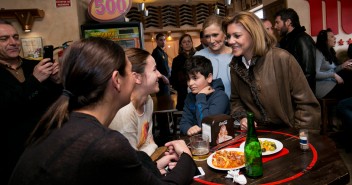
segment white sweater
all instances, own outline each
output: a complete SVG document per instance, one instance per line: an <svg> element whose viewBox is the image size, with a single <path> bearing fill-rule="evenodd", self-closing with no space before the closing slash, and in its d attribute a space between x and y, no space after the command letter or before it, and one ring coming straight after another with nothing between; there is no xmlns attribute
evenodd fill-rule
<svg viewBox="0 0 352 185"><path fill-rule="evenodd" d="M153 102L152 98L148 95L148 99L144 107L144 113L141 115L138 114L135 108L132 103L132 102L120 109L115 116L109 127L110 128L118 131L126 137L129 141L132 147L139 151L143 151L150 156L154 152L158 146L155 144L152 133L152 129L153 123L152 119L153 107Z"/></svg>

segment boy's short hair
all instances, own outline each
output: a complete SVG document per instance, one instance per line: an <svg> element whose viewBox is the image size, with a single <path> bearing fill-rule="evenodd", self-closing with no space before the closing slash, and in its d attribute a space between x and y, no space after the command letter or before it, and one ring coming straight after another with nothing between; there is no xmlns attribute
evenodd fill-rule
<svg viewBox="0 0 352 185"><path fill-rule="evenodd" d="M199 72L201 74L206 78L207 78L210 73L213 73L213 67L211 61L207 58L203 56L200 56L196 55L198 56L193 56L186 60L185 67L184 67L186 71L187 75L187 80L189 80L189 74L194 75Z"/></svg>

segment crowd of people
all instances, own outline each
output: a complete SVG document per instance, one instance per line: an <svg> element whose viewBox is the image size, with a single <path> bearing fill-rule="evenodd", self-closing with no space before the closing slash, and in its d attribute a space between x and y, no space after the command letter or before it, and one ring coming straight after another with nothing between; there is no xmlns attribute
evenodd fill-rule
<svg viewBox="0 0 352 185"><path fill-rule="evenodd" d="M191 152L183 140L172 141L165 144L168 150L164 156L154 163L145 152L137 151L123 135L119 132L108 128L115 116L118 110L128 104L138 76L132 69L132 65L122 48L113 41L97 37L94 37L75 42L65 53L62 62L60 77L63 88L62 94L48 110L37 125L29 138L29 144L18 161L8 184L116 184L117 176L120 184L189 184L196 173L197 168L191 156ZM165 167L172 169L168 174Z"/></svg>
<svg viewBox="0 0 352 185"><path fill-rule="evenodd" d="M219 114L230 114L240 125L243 130L247 129L247 112L253 112L256 126L270 128L307 128L314 132L318 132L321 124L321 109L318 98L333 98L338 100L337 113L340 117L348 139L352 139L352 44L348 50L349 60L339 62L334 49L336 39L331 29L320 30L315 42L300 23L298 14L291 7L277 12L274 18L274 25L267 19L259 19L255 14L248 12L239 12L227 18L216 15L211 15L205 19L200 34L201 45L194 47L191 35L185 34L180 37L178 54L173 60L170 68L167 54L164 50L166 42L165 34L159 32L156 36L156 47L151 54L145 50L137 48L123 49L118 43L102 38L88 38L77 41L68 48L60 62L45 58L40 61L30 61L19 56L21 45L18 32L9 22L0 19L0 95L1 117L6 126L7 143L6 147L7 157L2 159L6 167L4 183L14 184L109 184L114 183L117 176L126 184L189 184L197 171L191 152L183 140L171 140L163 143L167 150L158 160L153 161L150 157L159 146L152 132L153 122L153 101L151 96L155 94L157 98L170 96L170 86L177 91L177 110L183 111L180 126L181 134L191 136L202 132L201 121L204 117ZM170 135L167 115L161 115L156 118L161 135ZM279 42L276 35L280 36Z"/></svg>

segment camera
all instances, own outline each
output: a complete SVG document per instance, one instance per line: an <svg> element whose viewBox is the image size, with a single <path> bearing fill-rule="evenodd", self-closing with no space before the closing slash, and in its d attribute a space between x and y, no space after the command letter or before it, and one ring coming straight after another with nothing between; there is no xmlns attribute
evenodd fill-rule
<svg viewBox="0 0 352 185"><path fill-rule="evenodd" d="M53 45L45 45L43 48L43 59L46 58L50 58L50 62L54 62L53 59L53 49L54 51Z"/></svg>

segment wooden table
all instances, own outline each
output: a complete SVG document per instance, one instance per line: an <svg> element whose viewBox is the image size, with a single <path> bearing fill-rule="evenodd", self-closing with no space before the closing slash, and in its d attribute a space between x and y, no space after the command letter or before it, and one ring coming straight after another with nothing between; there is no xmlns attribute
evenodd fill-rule
<svg viewBox="0 0 352 185"><path fill-rule="evenodd" d="M286 149L288 149L289 153L280 157L274 159L270 161L263 163L263 167L264 175L257 179L253 179L247 178L247 184L277 184L308 185L317 184L315 185L330 184L346 184L349 182L350 176L348 169L339 155L334 142L327 136L309 133L310 150L306 152L301 151L299 144L298 131L291 129L282 129L277 131L257 130L258 137L267 138L272 138L281 141ZM196 164L204 169L205 173L205 176L195 179L193 183L194 185L199 184L229 184L233 185L232 179L225 179L227 172L213 169L207 165L206 161L197 161ZM244 168L240 170L243 172ZM241 143L240 141L237 145Z"/></svg>

